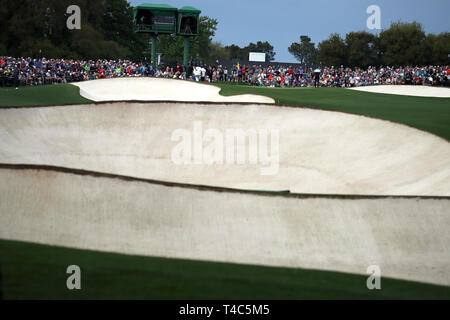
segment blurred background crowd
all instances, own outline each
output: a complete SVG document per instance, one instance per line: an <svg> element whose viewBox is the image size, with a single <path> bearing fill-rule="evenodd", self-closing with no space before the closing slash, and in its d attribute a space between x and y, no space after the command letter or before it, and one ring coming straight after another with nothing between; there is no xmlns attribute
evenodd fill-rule
<svg viewBox="0 0 450 320"><path fill-rule="evenodd" d="M127 60L77 60L0 57L0 86L6 86L15 87L74 82L97 79L121 77L156 77L180 79L203 82L229 82L268 87L308 87L312 86L335 87L350 87L385 84L394 85L420 85L449 86L450 66L396 67L373 67L363 68L331 67L315 68L298 66L246 65L235 64L230 66L216 65L206 65L190 66L185 69L183 65L163 66L155 70L150 64L137 63Z"/></svg>

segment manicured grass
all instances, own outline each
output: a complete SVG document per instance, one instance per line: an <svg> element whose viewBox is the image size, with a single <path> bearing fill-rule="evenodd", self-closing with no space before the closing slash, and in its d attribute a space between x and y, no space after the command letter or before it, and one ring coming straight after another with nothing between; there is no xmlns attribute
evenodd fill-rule
<svg viewBox="0 0 450 320"><path fill-rule="evenodd" d="M344 298L355 299L450 299L450 287L446 287L382 278L380 290L368 290L366 286L366 276L329 272L298 269L267 267L170 259L133 256L72 249L11 241L0 240L0 264L2 275L1 291L4 299L340 299ZM73 264L81 267L81 290L67 290L66 285L66 267Z"/></svg>
<svg viewBox="0 0 450 320"><path fill-rule="evenodd" d="M41 106L52 105L75 104L90 103L91 101L80 96L78 87L68 84L59 84L55 85L32 86L24 87L19 87L19 89L11 88L0 88L0 106Z"/></svg>
<svg viewBox="0 0 450 320"><path fill-rule="evenodd" d="M393 121L404 124L433 133L450 141L450 98L438 98L418 97L394 95L362 92L340 88L266 88L254 87L243 85L236 85L225 83L214 84L223 89L219 92L225 96L241 94L255 94L267 96L273 98L277 104L286 104L298 106L304 106L315 107L330 110L342 111L362 115Z"/></svg>
<svg viewBox="0 0 450 320"><path fill-rule="evenodd" d="M133 256L79 250L0 240L0 288L3 299L186 299L338 299L342 298L357 299L450 299L450 287L446 287L382 278L382 290L371 291L366 288L366 276L310 270L254 266ZM354 91L337 88L301 88L297 89L263 88L218 84L222 89L220 94L229 95L250 93L273 97L277 103L349 112L398 122L433 133L450 141L450 99L397 96ZM0 88L0 106L30 106L92 103L79 95L79 88L71 85L53 85L37 87ZM65 287L67 276L66 269L71 263L82 267L82 291L70 291Z"/></svg>

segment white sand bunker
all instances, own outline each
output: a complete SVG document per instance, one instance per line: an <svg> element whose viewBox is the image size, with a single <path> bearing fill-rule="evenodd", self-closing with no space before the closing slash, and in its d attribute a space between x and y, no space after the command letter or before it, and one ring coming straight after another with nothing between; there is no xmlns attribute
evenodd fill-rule
<svg viewBox="0 0 450 320"><path fill-rule="evenodd" d="M132 254L203 260L331 270L361 274L366 274L367 266L375 264L381 268L383 277L388 277L450 285L450 234L447 229L450 224L449 199L392 198L368 199L286 198L228 192L219 192L164 186L155 184L42 170L16 170L0 169L0 190L0 238L27 241L71 247Z"/></svg>
<svg viewBox="0 0 450 320"><path fill-rule="evenodd" d="M219 94L221 88L211 85L203 84L191 81L159 78L116 78L112 79L106 79L87 81L73 84L79 87L81 96L94 101L123 101L130 100L153 101L190 101L213 102L243 102L272 103L276 102L271 98L258 95L247 94L231 96L223 96Z"/></svg>
<svg viewBox="0 0 450 320"><path fill-rule="evenodd" d="M450 98L450 88L438 87L423 86L405 85L375 85L373 86L366 86L362 87L350 88L352 90L362 91L367 92L389 94L402 95L424 97L431 97L446 98Z"/></svg>
<svg viewBox="0 0 450 320"><path fill-rule="evenodd" d="M434 135L396 123L349 114L304 108L296 108L267 105L204 104L167 102L149 102L143 103L113 102L94 105L13 109L0 109L0 163L14 163L52 165L166 181L247 189L270 190L288 190L299 193L397 195L433 195L450 196L450 143ZM247 137L228 146L225 141L228 129L242 130ZM212 147L211 133L216 134L215 142L223 143L224 148L215 152L214 164L205 160ZM175 158L181 154L188 161L180 163ZM184 151L179 148L182 141L189 144ZM243 157L243 162L237 163L238 149ZM263 130L269 130L265 136L254 136ZM250 135L259 140L250 146ZM256 162L250 162L250 154L256 155ZM227 159L227 153L232 155L233 163ZM270 169L269 174L263 175L263 169ZM186 137L179 136L180 130Z"/></svg>

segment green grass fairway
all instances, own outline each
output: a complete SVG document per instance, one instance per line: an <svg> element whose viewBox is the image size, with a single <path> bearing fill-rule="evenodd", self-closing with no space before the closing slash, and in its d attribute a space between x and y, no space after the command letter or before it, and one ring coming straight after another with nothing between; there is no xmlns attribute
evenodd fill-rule
<svg viewBox="0 0 450 320"><path fill-rule="evenodd" d="M0 240L0 296L6 299L450 299L450 287L438 286L420 283L382 278L382 290L368 290L366 286L367 276L312 270L268 267L134 256L64 248L20 242ZM413 97L368 93L336 88L300 88L292 89L251 87L220 83L222 95L255 94L271 97L278 103L354 113L397 122L430 132L450 141L450 99ZM0 88L0 106L40 106L91 103L93 102L80 96L78 87L69 84L33 87L9 88ZM82 290L69 291L66 287L66 267L73 264L78 265L82 268Z"/></svg>
<svg viewBox="0 0 450 320"><path fill-rule="evenodd" d="M450 287L446 287L382 278L381 282L382 290L368 290L366 286L366 276L310 270L254 266L133 256L47 246L20 242L0 240L0 264L2 275L1 289L4 299L345 299L450 299ZM66 287L66 268L73 263L81 267L81 290L70 291Z"/></svg>
<svg viewBox="0 0 450 320"><path fill-rule="evenodd" d="M226 83L214 84L222 88L220 94L227 96L241 94L255 94L267 96L273 98L277 104L286 104L298 106L306 106L353 113L393 121L404 124L433 133L450 141L450 98L438 98L418 97L382 94L362 92L340 88L264 88L230 84Z"/></svg>
<svg viewBox="0 0 450 320"><path fill-rule="evenodd" d="M58 84L56 85L52 85L21 87L19 89L11 88L0 88L0 106L39 106L56 105L73 104L90 103L91 101L80 96L78 87L68 84Z"/></svg>

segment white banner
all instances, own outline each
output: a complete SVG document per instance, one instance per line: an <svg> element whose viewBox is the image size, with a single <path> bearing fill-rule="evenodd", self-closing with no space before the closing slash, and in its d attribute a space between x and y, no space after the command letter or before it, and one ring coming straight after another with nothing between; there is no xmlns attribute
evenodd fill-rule
<svg viewBox="0 0 450 320"><path fill-rule="evenodd" d="M250 52L249 55L249 61L261 62L265 62L266 58L266 54L264 53Z"/></svg>

